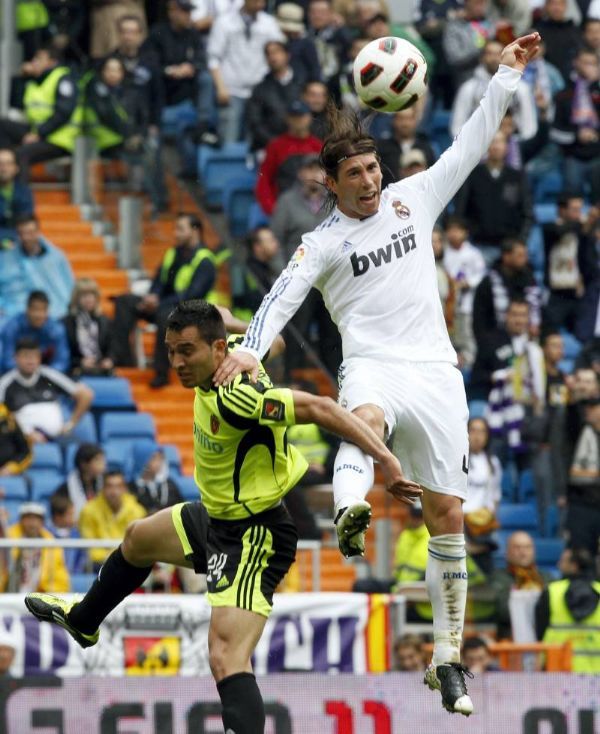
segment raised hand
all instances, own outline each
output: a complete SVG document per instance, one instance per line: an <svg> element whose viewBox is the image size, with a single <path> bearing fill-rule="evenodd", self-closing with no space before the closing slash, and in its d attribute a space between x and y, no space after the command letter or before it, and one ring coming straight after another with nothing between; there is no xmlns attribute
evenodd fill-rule
<svg viewBox="0 0 600 734"><path fill-rule="evenodd" d="M540 47L541 37L539 33L535 32L518 38L503 49L501 56L500 63L515 69L519 71L523 71L529 62L533 60L537 55Z"/></svg>

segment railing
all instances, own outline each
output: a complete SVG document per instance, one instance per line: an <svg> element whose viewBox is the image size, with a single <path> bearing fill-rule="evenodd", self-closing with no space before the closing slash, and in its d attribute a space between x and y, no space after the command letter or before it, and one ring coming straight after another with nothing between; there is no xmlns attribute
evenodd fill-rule
<svg viewBox="0 0 600 734"><path fill-rule="evenodd" d="M572 646L569 641L562 644L546 643L516 643L508 641L490 642L487 646L491 656L497 658L501 671L520 671L528 668L524 660L525 656L536 656L539 662L544 661L544 668L546 672L570 672L572 668ZM433 650L433 645L429 643L423 647L430 655ZM536 669L542 668L538 663Z"/></svg>
<svg viewBox="0 0 600 734"><path fill-rule="evenodd" d="M42 538L0 538L0 550L18 548L31 549L58 548L81 549L106 548L117 548L122 540L110 539L54 538L50 539ZM320 559L321 542L314 540L299 540L297 546L298 551L310 551L312 561L312 588L315 592L320 591L321 566Z"/></svg>

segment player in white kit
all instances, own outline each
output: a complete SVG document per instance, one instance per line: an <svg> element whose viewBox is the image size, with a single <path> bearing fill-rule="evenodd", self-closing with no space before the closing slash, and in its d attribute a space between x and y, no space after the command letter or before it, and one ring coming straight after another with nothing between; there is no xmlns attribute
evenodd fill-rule
<svg viewBox="0 0 600 734"><path fill-rule="evenodd" d="M426 583L433 610L434 646L433 659L425 674L425 683L441 692L443 705L448 711L470 715L474 709L463 677L469 672L459 663L467 585L462 503L466 497L468 463L467 408L464 385L449 338L440 302L431 242L433 225L453 196L485 153L505 113L525 66L537 53L541 36L534 32L504 47L498 72L494 75L480 104L453 143L430 169L394 183L381 192L382 176L375 144L353 117L341 111L331 117L332 130L324 142L321 157L328 189L337 204L330 215L315 231L308 233L254 316L242 346L227 358L215 375L215 384L228 384L240 371L248 371L256 379L258 361L313 287L320 289L327 307L342 336L344 360L340 368L340 403L358 415L381 436L390 437L407 479L395 496L409 503L414 499L415 483L422 486L424 519L430 534ZM374 481L373 461L352 444L342 443L336 459L333 482L337 531L342 553L347 556L364 554L364 535L370 519L370 506L364 499Z"/></svg>

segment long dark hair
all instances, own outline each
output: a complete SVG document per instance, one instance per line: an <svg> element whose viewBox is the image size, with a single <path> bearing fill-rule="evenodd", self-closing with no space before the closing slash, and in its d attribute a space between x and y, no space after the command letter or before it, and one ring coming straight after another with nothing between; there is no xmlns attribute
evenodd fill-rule
<svg viewBox="0 0 600 734"><path fill-rule="evenodd" d="M370 153L375 155L378 161L380 160L375 141L368 133L368 118L364 122L353 110L337 108L334 102L329 100L326 110L328 133L324 141L319 157L319 161L326 175L337 181L339 166L347 158L357 155ZM329 211L337 204L337 196L328 188L328 195L325 207Z"/></svg>

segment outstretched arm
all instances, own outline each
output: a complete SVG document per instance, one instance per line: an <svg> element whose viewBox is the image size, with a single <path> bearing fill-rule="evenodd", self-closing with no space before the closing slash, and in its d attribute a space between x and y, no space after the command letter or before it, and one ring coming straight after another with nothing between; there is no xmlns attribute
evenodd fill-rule
<svg viewBox="0 0 600 734"><path fill-rule="evenodd" d="M392 454L369 426L354 414L342 408L330 398L315 395L301 391L292 390L296 423L315 423L324 429L338 435L357 446L378 461L383 472L386 488L397 500L411 505L422 493L420 485L408 480L404 476L398 459Z"/></svg>

